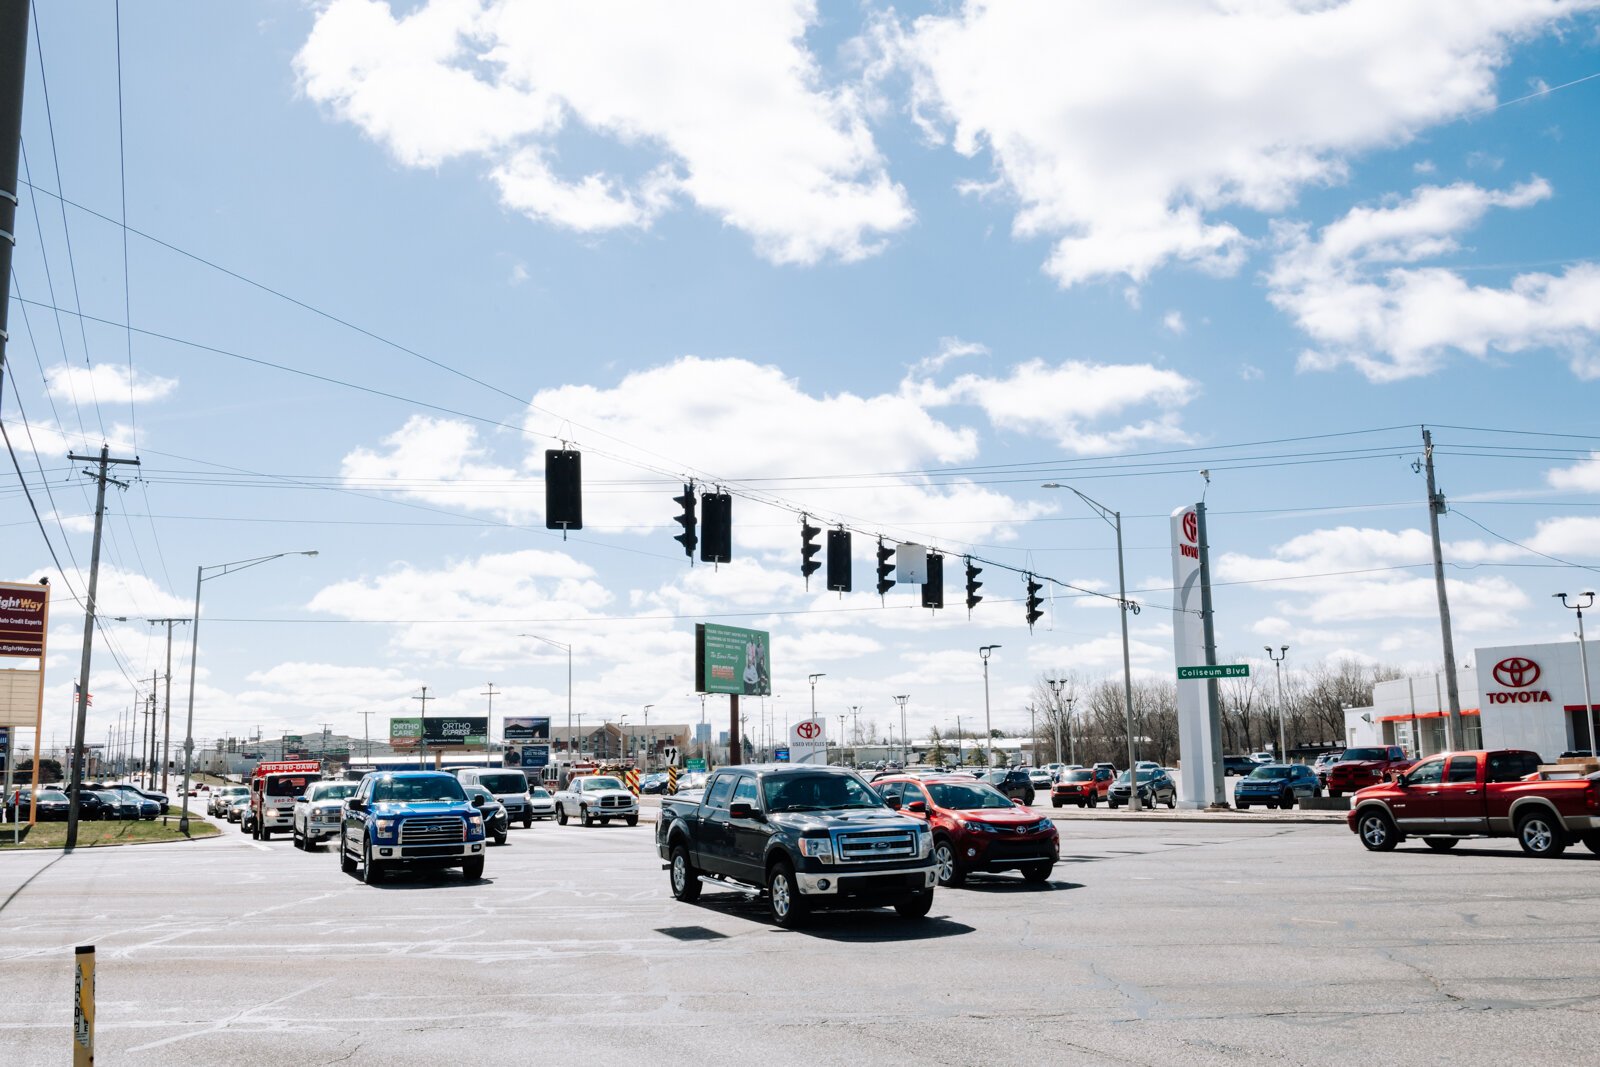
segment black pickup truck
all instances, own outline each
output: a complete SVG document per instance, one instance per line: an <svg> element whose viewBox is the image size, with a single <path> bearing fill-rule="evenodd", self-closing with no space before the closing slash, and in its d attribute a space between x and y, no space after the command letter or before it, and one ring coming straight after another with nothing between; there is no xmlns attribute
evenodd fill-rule
<svg viewBox="0 0 1600 1067"><path fill-rule="evenodd" d="M703 879L765 894L773 920L782 927L800 926L814 908L893 906L902 917L923 918L930 911L936 879L931 835L925 822L898 813L852 771L841 768L781 764L721 768L710 777L703 793L664 797L655 839L676 899L690 903L699 897Z"/></svg>

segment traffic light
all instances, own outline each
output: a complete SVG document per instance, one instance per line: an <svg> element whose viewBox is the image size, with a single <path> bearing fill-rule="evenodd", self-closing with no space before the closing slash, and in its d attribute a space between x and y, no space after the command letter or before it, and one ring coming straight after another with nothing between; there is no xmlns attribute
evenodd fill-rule
<svg viewBox="0 0 1600 1067"><path fill-rule="evenodd" d="M851 534L849 530L839 528L829 530L827 544L827 589L831 591L847 592L852 590Z"/></svg>
<svg viewBox="0 0 1600 1067"><path fill-rule="evenodd" d="M696 502L693 482L684 485L682 495L672 498L682 509L682 513L675 519L683 528L683 532L674 539L683 545L687 556L693 561L694 551L698 541L697 533Z"/></svg>
<svg viewBox="0 0 1600 1067"><path fill-rule="evenodd" d="M821 568L821 562L813 558L822 550L816 539L821 532L820 528L810 525L808 515L802 515L802 547L801 551L802 561L800 570L809 589L809 577Z"/></svg>
<svg viewBox="0 0 1600 1067"><path fill-rule="evenodd" d="M581 452L564 450L545 450L545 463L546 529L582 529Z"/></svg>
<svg viewBox="0 0 1600 1067"><path fill-rule="evenodd" d="M975 566L969 556L966 562L965 572L966 576L966 605L969 612L984 598L976 591L984 585L976 579L982 572L982 568Z"/></svg>
<svg viewBox="0 0 1600 1067"><path fill-rule="evenodd" d="M1025 615L1027 623L1031 629L1036 622L1042 617L1042 601L1039 594L1043 587L1041 583L1037 582L1032 574L1027 574L1026 579L1026 587L1027 591Z"/></svg>
<svg viewBox="0 0 1600 1067"><path fill-rule="evenodd" d="M731 561L731 496L723 491L701 494L701 512L703 531L700 546L700 557L703 562L720 563Z"/></svg>
<svg viewBox="0 0 1600 1067"><path fill-rule="evenodd" d="M940 609L944 608L943 595L943 556L930 552L927 556L927 577L922 586L922 606L933 609Z"/></svg>
<svg viewBox="0 0 1600 1067"><path fill-rule="evenodd" d="M896 584L892 576L896 566L891 561L895 557L896 548L886 546L880 537L877 543L876 553L877 559L877 590L881 598Z"/></svg>

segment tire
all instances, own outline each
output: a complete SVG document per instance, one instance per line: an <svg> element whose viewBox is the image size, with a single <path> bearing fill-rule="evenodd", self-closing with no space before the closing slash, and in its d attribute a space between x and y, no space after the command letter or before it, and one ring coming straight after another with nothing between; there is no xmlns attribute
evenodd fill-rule
<svg viewBox="0 0 1600 1067"><path fill-rule="evenodd" d="M959 887L965 880L965 872L961 869L957 860L955 848L948 839L940 838L935 841L933 855L938 884L943 887L952 888Z"/></svg>
<svg viewBox="0 0 1600 1067"><path fill-rule="evenodd" d="M482 879L484 867L484 857L480 855L467 859L462 866L463 878L468 881L476 881Z"/></svg>
<svg viewBox="0 0 1600 1067"><path fill-rule="evenodd" d="M580 814L582 825L586 827L590 827L594 825L594 820L586 807L580 807Z"/></svg>
<svg viewBox="0 0 1600 1067"><path fill-rule="evenodd" d="M636 814L625 816L625 824L631 827L637 826L640 817Z"/></svg>
<svg viewBox="0 0 1600 1067"><path fill-rule="evenodd" d="M1424 839L1424 843L1432 850L1442 852L1451 850L1457 845L1459 839L1453 838L1449 838L1429 837Z"/></svg>
<svg viewBox="0 0 1600 1067"><path fill-rule="evenodd" d="M374 861L371 854L371 845L368 841L364 846L362 868L361 874L364 884L373 885L378 883L382 875L382 870Z"/></svg>
<svg viewBox="0 0 1600 1067"><path fill-rule="evenodd" d="M895 910L900 917L907 919L921 919L927 916L933 903L933 891L925 890L894 903Z"/></svg>
<svg viewBox="0 0 1600 1067"><path fill-rule="evenodd" d="M340 871L348 876L353 873L355 869L355 863L351 858L344 842L341 830L341 837L338 844Z"/></svg>
<svg viewBox="0 0 1600 1067"><path fill-rule="evenodd" d="M1250 806L1249 802L1240 801L1236 801L1236 807L1240 810L1249 810Z"/></svg>
<svg viewBox="0 0 1600 1067"><path fill-rule="evenodd" d="M558 825L565 826L568 824L568 817L566 813L564 805L558 804L555 817Z"/></svg>
<svg viewBox="0 0 1600 1067"><path fill-rule="evenodd" d="M508 835L507 833L498 833L493 835L494 842L498 846L503 846L507 843Z"/></svg>
<svg viewBox="0 0 1600 1067"><path fill-rule="evenodd" d="M768 896L769 912L775 924L786 929L794 929L803 925L807 916L806 902L801 898L793 871L787 861L780 860L771 869L768 876Z"/></svg>
<svg viewBox="0 0 1600 1067"><path fill-rule="evenodd" d="M522 823L524 829L530 829L533 823L533 817L530 811L529 813L525 814Z"/></svg>
<svg viewBox="0 0 1600 1067"><path fill-rule="evenodd" d="M1176 798L1174 794L1168 798L1167 803L1169 810L1175 809L1176 805Z"/></svg>
<svg viewBox="0 0 1600 1067"><path fill-rule="evenodd" d="M1120 803L1113 799L1108 798L1107 803L1109 808L1114 809L1120 808Z"/></svg>
<svg viewBox="0 0 1600 1067"><path fill-rule="evenodd" d="M1364 847L1371 851L1392 851L1398 843L1399 835L1391 819L1380 810L1373 809L1359 815L1357 822L1357 831Z"/></svg>
<svg viewBox="0 0 1600 1067"><path fill-rule="evenodd" d="M1536 810L1519 817L1516 826L1516 836L1524 852L1532 856L1543 858L1554 858L1560 856L1566 849L1565 831L1557 819L1546 811Z"/></svg>
<svg viewBox="0 0 1600 1067"><path fill-rule="evenodd" d="M304 841L297 827L292 824L291 831L291 838L293 847L299 850L305 850Z"/></svg>
<svg viewBox="0 0 1600 1067"><path fill-rule="evenodd" d="M702 889L698 871L693 867L686 848L681 844L674 847L671 853L669 880L673 897L680 902L693 903L698 900Z"/></svg>
<svg viewBox="0 0 1600 1067"><path fill-rule="evenodd" d="M1296 796L1292 790L1285 792L1279 803L1282 810L1293 810L1296 802Z"/></svg>
<svg viewBox="0 0 1600 1067"><path fill-rule="evenodd" d="M1054 865L1041 863L1028 866L1022 869L1022 876L1027 883L1040 884L1047 882L1052 871Z"/></svg>
<svg viewBox="0 0 1600 1067"><path fill-rule="evenodd" d="M602 827L609 826L610 820L608 817L603 817L603 816L599 818L599 823Z"/></svg>
<svg viewBox="0 0 1600 1067"><path fill-rule="evenodd" d="M1342 796L1343 792L1340 790L1330 788L1328 791L1328 797L1336 799Z"/></svg>
<svg viewBox="0 0 1600 1067"><path fill-rule="evenodd" d="M1063 806L1063 802L1059 799L1053 798L1052 801L1052 806L1055 808L1059 808Z"/></svg>
<svg viewBox="0 0 1600 1067"><path fill-rule="evenodd" d="M1581 839L1584 845L1593 853L1600 854L1600 832L1590 832L1583 835Z"/></svg>
<svg viewBox="0 0 1600 1067"><path fill-rule="evenodd" d="M1092 809L1098 806L1098 794L1091 794L1086 803L1088 808Z"/></svg>

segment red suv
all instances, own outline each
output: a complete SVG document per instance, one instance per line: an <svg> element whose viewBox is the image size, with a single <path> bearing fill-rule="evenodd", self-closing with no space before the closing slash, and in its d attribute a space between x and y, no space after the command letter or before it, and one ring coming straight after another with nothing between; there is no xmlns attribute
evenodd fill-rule
<svg viewBox="0 0 1600 1067"><path fill-rule="evenodd" d="M1107 796L1114 776L1109 768L1078 768L1062 771L1060 780L1053 785L1051 792L1052 806L1058 808L1067 802L1092 808Z"/></svg>
<svg viewBox="0 0 1600 1067"><path fill-rule="evenodd" d="M932 828L935 865L940 886L956 887L973 871L1020 870L1028 882L1046 882L1059 856L1059 836L1052 819L1011 800L988 783L959 775L916 777L896 776L871 783L890 806L928 820Z"/></svg>
<svg viewBox="0 0 1600 1067"><path fill-rule="evenodd" d="M1367 786L1380 783L1391 777L1393 772L1407 770L1412 762L1400 746L1347 747L1338 761L1328 768L1326 780L1327 792L1330 797L1338 797L1345 793L1353 793Z"/></svg>

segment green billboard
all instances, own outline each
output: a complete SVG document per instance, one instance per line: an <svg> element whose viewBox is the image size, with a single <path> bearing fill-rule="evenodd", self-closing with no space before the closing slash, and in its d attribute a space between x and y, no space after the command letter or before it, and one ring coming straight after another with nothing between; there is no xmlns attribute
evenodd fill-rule
<svg viewBox="0 0 1600 1067"><path fill-rule="evenodd" d="M770 637L768 632L714 624L696 624L696 688L698 692L766 696L771 694Z"/></svg>

